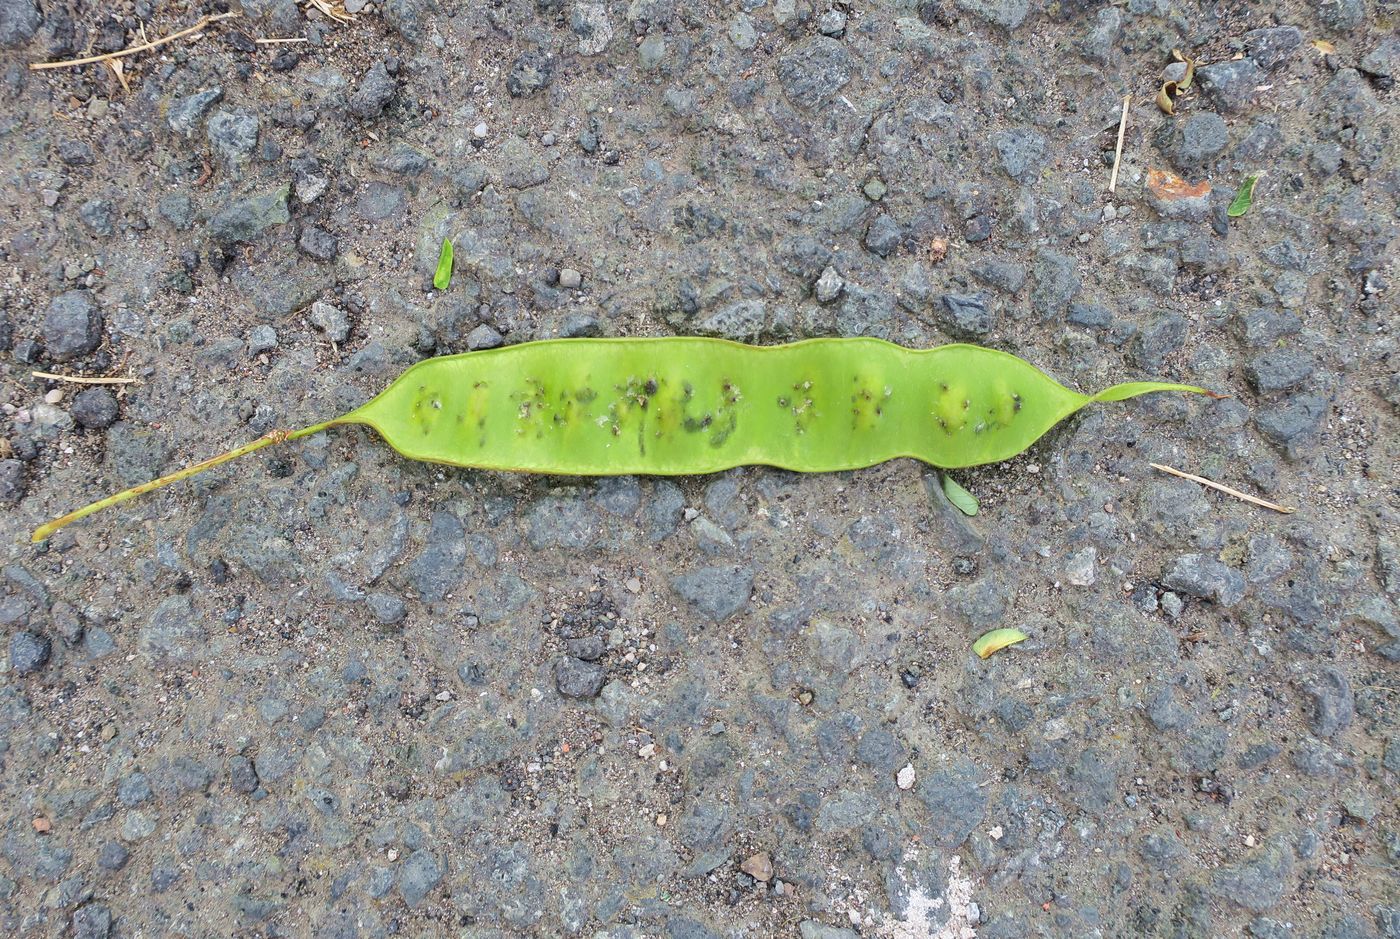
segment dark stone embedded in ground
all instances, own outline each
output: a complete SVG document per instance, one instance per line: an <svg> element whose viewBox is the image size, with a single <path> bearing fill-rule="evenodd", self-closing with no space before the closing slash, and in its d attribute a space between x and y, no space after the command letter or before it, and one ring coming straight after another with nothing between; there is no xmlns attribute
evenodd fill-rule
<svg viewBox="0 0 1400 939"><path fill-rule="evenodd" d="M376 62L365 74L349 100L349 108L356 117L368 121L378 118L388 106L397 92L398 85L394 78L389 75L383 62Z"/></svg>
<svg viewBox="0 0 1400 939"><path fill-rule="evenodd" d="M91 387L81 391L75 396L70 412L77 423L84 428L99 430L107 428L116 420L118 413L118 405L115 395L108 389L101 387Z"/></svg>
<svg viewBox="0 0 1400 939"><path fill-rule="evenodd" d="M554 66L552 58L544 52L530 51L521 54L513 63L507 75L506 82L507 91L511 96L519 98L528 98L547 88L553 82Z"/></svg>
<svg viewBox="0 0 1400 939"><path fill-rule="evenodd" d="M103 329L103 317L91 292L86 290L71 290L56 296L50 303L43 322L43 338L45 350L56 361L67 361L93 352L101 342Z"/></svg>
<svg viewBox="0 0 1400 939"><path fill-rule="evenodd" d="M591 699L597 697L606 682L606 669L595 662L567 655L556 663L555 676L557 691L566 697L578 699Z"/></svg>
<svg viewBox="0 0 1400 939"><path fill-rule="evenodd" d="M829 101L852 79L852 65L850 55L841 41L825 36L816 36L795 44L780 58L777 70L778 79L784 92L793 103L806 110L814 110Z"/></svg>
<svg viewBox="0 0 1400 939"><path fill-rule="evenodd" d="M218 242L249 242L260 238L269 228L287 223L291 218L288 206L289 186L283 186L244 197L228 203L212 215L206 224L207 233Z"/></svg>

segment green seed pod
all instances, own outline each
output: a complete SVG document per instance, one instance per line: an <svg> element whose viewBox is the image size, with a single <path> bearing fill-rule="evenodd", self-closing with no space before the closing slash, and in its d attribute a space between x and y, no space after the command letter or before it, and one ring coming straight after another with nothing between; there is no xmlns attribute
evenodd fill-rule
<svg viewBox="0 0 1400 939"><path fill-rule="evenodd" d="M36 543L75 519L274 443L350 423L371 426L400 454L414 459L474 468L586 476L706 474L742 465L767 465L800 472L851 470L906 456L947 470L1003 461L1024 451L1057 423L1093 401L1119 401L1152 391L1208 392L1194 386L1152 382L1127 382L1089 397L1067 389L1030 364L1008 353L962 344L915 351L875 339L819 339L765 348L705 338L549 340L425 360L413 366L370 402L335 420L290 432L276 432L238 449L93 504L36 529Z"/></svg>

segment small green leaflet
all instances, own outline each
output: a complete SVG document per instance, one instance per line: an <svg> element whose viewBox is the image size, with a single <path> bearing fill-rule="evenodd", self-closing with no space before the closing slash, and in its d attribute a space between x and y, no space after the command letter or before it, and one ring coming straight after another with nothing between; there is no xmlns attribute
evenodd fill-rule
<svg viewBox="0 0 1400 939"><path fill-rule="evenodd" d="M453 244L451 238L444 238L442 245L439 258L433 280L434 287L439 290L446 290L450 284L453 264Z"/></svg>
<svg viewBox="0 0 1400 939"><path fill-rule="evenodd" d="M942 474L942 486L945 494L950 502L959 510L967 516L975 516L979 509L979 503L976 497L946 474Z"/></svg>
<svg viewBox="0 0 1400 939"><path fill-rule="evenodd" d="M986 633L979 637L973 645L972 649L980 658L985 659L1001 649L1024 641L1029 637L1018 629L1010 628L999 628Z"/></svg>
<svg viewBox="0 0 1400 939"><path fill-rule="evenodd" d="M1228 216L1233 218L1242 216L1252 207L1254 189L1260 174L1255 174L1246 178L1237 194L1227 210Z"/></svg>

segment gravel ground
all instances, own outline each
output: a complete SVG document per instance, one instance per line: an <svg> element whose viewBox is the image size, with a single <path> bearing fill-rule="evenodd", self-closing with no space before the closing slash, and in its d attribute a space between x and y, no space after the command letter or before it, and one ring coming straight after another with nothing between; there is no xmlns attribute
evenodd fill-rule
<svg viewBox="0 0 1400 939"><path fill-rule="evenodd" d="M242 16L131 59L120 78L101 65L32 73L25 63L121 49L186 27L223 7L0 0L0 371L4 377L0 475L0 929L12 936L915 937L1400 937L1400 525L1395 263L1400 225L1399 12L1393 0L1201 4L955 0L814 6L807 0L348 2L346 24L286 0L243 0ZM100 495L249 440L340 414L422 357L548 336L701 334L767 341L868 334L920 347L962 338L1018 353L1082 390L1136 377L1192 380L1231 395L1220 402L1163 395L1084 412L1015 461L958 475L984 506L972 520L947 505L930 470L909 461L818 477L755 469L679 480L537 478L410 464L362 430L336 431L270 450L28 545L31 527ZM1197 472L1300 509L1283 516L1151 471L1150 460ZM1152 102L1176 47L1202 63L1170 118ZM1022 627L1031 641L981 662L970 640L996 624ZM137 377L136 385L88 386L32 378L32 370ZM430 289L437 246L453 235L458 267L449 291ZM1107 191L1123 95L1133 93L1116 195ZM1225 214L1244 177L1263 172L1251 211Z"/></svg>

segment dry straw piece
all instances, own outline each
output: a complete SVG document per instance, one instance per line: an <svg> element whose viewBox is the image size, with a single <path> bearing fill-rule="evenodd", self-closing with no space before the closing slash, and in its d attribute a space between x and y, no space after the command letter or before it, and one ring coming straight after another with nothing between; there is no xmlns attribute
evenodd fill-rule
<svg viewBox="0 0 1400 939"><path fill-rule="evenodd" d="M205 16L192 26L155 40L115 52L56 62L30 63L28 68L35 71L79 66L101 62L107 63L142 52L157 48L184 37L201 31L214 23L239 16L239 12L230 12Z"/></svg>
<svg viewBox="0 0 1400 939"><path fill-rule="evenodd" d="M1240 491L1195 474L1188 473L1162 464L1150 463L1152 468L1202 485L1216 490L1246 502L1284 514L1292 514L1296 512L1295 508L1284 506L1246 494Z"/></svg>

